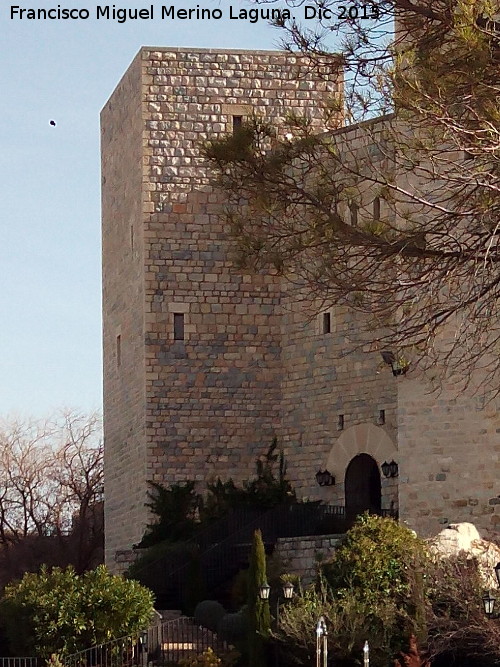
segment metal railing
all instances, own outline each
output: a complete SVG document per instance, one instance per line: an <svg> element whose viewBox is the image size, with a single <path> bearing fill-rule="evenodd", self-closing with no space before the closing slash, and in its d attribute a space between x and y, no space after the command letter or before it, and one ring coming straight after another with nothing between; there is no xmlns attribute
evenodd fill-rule
<svg viewBox="0 0 500 667"><path fill-rule="evenodd" d="M0 657L0 667L38 667L39 663L38 658L34 657Z"/></svg>
<svg viewBox="0 0 500 667"><path fill-rule="evenodd" d="M164 665L177 662L186 657L198 655L210 648L219 656L229 651L231 647L213 632L201 626L196 625L193 618L187 617L181 617L172 621L162 623L157 626L152 626L148 629L145 646L147 650L148 661L152 661L156 665Z"/></svg>
<svg viewBox="0 0 500 667"><path fill-rule="evenodd" d="M62 661L66 667L129 667L141 665L147 663L142 659L145 657L140 636L131 636L113 640L63 657Z"/></svg>
<svg viewBox="0 0 500 667"><path fill-rule="evenodd" d="M187 617L180 618L151 625L145 632L138 635L116 639L64 657L62 661L66 667L145 667L151 663L158 667L178 662L184 658L199 655L211 647L218 656L229 651L230 646L213 632L194 623L194 619ZM37 667L34 665L6 665L6 667Z"/></svg>
<svg viewBox="0 0 500 667"><path fill-rule="evenodd" d="M345 506L325 505L317 502L283 504L264 512L244 509L231 512L228 516L203 530L193 537L190 543L197 551L207 595L217 596L223 584L241 569L247 566L254 531L260 528L267 550L271 552L278 538L338 534L345 533L352 525L358 512L350 511L346 514ZM154 591L158 604L163 608L179 608L183 606L182 591L186 589L190 566L195 552L188 550L185 543L186 551L181 555L176 551L168 552L145 565L139 578L142 583ZM379 510L380 515L398 519L395 510Z"/></svg>

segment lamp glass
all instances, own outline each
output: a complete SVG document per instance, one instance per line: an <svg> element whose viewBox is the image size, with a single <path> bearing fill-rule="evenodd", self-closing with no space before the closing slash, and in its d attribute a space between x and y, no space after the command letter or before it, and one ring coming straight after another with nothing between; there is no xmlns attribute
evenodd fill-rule
<svg viewBox="0 0 500 667"><path fill-rule="evenodd" d="M392 459L388 466L390 476L393 477L395 477L398 473L398 464L393 460Z"/></svg>
<svg viewBox="0 0 500 667"><path fill-rule="evenodd" d="M382 472L385 477L388 477L389 475L389 471L390 465L387 461L383 461L385 462L381 465Z"/></svg>
<svg viewBox="0 0 500 667"><path fill-rule="evenodd" d="M262 584L259 589L259 596L261 600L267 600L269 599L270 591L270 587L267 583Z"/></svg>
<svg viewBox="0 0 500 667"><path fill-rule="evenodd" d="M495 603L495 598L491 596L489 592L486 592L483 596L482 600L485 613L490 618L493 614Z"/></svg>
<svg viewBox="0 0 500 667"><path fill-rule="evenodd" d="M285 599L290 599L293 597L294 589L294 585L290 582L286 582L283 586L283 592Z"/></svg>

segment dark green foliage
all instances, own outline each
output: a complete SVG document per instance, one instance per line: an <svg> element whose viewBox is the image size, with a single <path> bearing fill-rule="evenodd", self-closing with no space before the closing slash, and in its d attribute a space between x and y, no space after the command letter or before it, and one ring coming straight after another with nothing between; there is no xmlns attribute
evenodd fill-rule
<svg viewBox="0 0 500 667"><path fill-rule="evenodd" d="M256 460L256 475L254 479L245 481L242 487L237 487L231 478L224 483L219 479L214 483L207 485L207 495L206 499L195 492L195 482L190 481L167 488L155 482L148 482L153 489L148 495L150 502L146 504L157 519L148 525L144 536L137 546L141 548L148 548L165 541L176 542L193 538L197 528L223 517L231 510L243 507L258 510L266 510L282 503L296 502L295 492L286 477L286 467L283 452L278 450L277 438L274 438L265 456Z"/></svg>
<svg viewBox="0 0 500 667"><path fill-rule="evenodd" d="M272 127L261 122L256 118L250 118L247 122L243 123L241 128L236 132L223 137L217 140L208 142L203 146L203 155L215 163L222 169L229 163L238 163L241 161L253 160L256 156L256 150L260 142L276 134Z"/></svg>
<svg viewBox="0 0 500 667"><path fill-rule="evenodd" d="M230 589L230 601L232 609L239 609L247 602L248 569L240 570L234 577Z"/></svg>
<svg viewBox="0 0 500 667"><path fill-rule="evenodd" d="M265 509L268 509L282 503L290 503L296 501L295 493L290 483L286 478L286 466L283 451L277 452L277 439L274 438L263 460L259 458L256 462L256 477L252 480L244 484L244 489L248 497L249 504ZM275 476L275 465L278 464L277 476Z"/></svg>
<svg viewBox="0 0 500 667"><path fill-rule="evenodd" d="M227 642L233 644L238 644L244 640L248 632L247 624L248 620L245 607L241 609L241 610L235 613L229 613L224 615L220 621L217 630L218 635Z"/></svg>
<svg viewBox="0 0 500 667"><path fill-rule="evenodd" d="M135 562L131 564L126 573L127 578L135 579L149 588L156 591L159 579L164 578L167 572L172 571L178 571L195 556L197 549L195 544L181 541L176 543L166 540L140 552L140 555Z"/></svg>
<svg viewBox="0 0 500 667"><path fill-rule="evenodd" d="M431 564L425 545L412 531L392 520L364 514L356 522L330 560L322 563L318 583L293 600L291 604L281 607L279 638L286 650L287 645L302 664L309 664L314 656L314 639L311 630L320 614L324 615L330 630L329 639L330 647L337 657L338 664L353 665L362 653L363 643L367 637L371 643L370 664L374 667L387 667L395 654L405 647L411 634L423 633L425 629L426 600L422 582L424 570Z"/></svg>
<svg viewBox="0 0 500 667"><path fill-rule="evenodd" d="M43 566L39 574L27 573L21 581L8 586L0 603L1 618L10 641L12 652L16 655L36 655L47 659L54 653L65 655L117 638L137 634L148 625L153 613L152 593L137 582L109 574L104 566L99 567L80 576L70 567L64 570L57 568L50 570Z"/></svg>
<svg viewBox="0 0 500 667"><path fill-rule="evenodd" d="M391 519L365 514L358 518L352 528L348 531L342 544L335 552L331 560L324 563L322 569L325 579L338 597L342 598L356 594L368 602L378 600L383 596L394 599L399 604L406 605L410 599L414 586L414 572L421 572L428 559L425 544L411 530Z"/></svg>
<svg viewBox="0 0 500 667"><path fill-rule="evenodd" d="M205 583L203 577L199 551L197 550L192 556L187 567L186 580L183 590L183 610L187 615L192 616L198 603L206 598Z"/></svg>
<svg viewBox="0 0 500 667"><path fill-rule="evenodd" d="M212 600L206 600L199 603L194 610L194 615L195 623L216 632L222 618L226 613L225 609L219 602Z"/></svg>
<svg viewBox="0 0 500 667"><path fill-rule="evenodd" d="M263 667L266 663L266 655L267 641L270 631L270 615L269 604L267 600L261 600L259 595L260 587L267 582L265 550L261 530L256 530L254 535L250 557L250 563L248 575L248 593L246 614L248 619L248 661L249 667Z"/></svg>
<svg viewBox="0 0 500 667"><path fill-rule="evenodd" d="M296 495L290 483L286 478L286 465L283 452L277 450L278 446L277 439L274 438L265 456L256 460L256 474L254 479L244 482L243 488L238 488L230 478L227 482L223 482L219 479L214 483L207 486L208 492L206 500L200 512L203 521L207 521L224 516L229 510L244 507L266 510L283 503L291 503L296 502Z"/></svg>
<svg viewBox="0 0 500 667"><path fill-rule="evenodd" d="M160 484L150 481L149 483L153 490L147 494L150 500L146 505L159 520L148 525L145 535L138 546L142 548L149 547L166 540L176 541L188 539L192 536L196 525L196 517L200 502L200 497L195 492L195 482L191 481L165 488Z"/></svg>

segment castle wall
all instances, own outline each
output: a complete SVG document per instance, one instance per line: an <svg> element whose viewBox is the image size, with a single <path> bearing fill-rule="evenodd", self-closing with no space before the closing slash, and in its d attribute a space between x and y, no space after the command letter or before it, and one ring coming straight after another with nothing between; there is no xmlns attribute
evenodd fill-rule
<svg viewBox="0 0 500 667"><path fill-rule="evenodd" d="M361 453L369 454L379 466L386 460L397 459L397 382L378 352L370 351L373 331L366 333L367 319L347 306L334 303L324 304L310 299L307 294L284 284L283 297L282 341L283 376L281 385L283 396L283 434L286 450L289 474L303 496L333 504L345 504L344 480L347 466L354 457ZM358 208L358 225L372 220L375 189L363 180L363 169L374 170L382 159L384 171L389 168L386 157L374 150L384 130L384 118L337 130L330 138L344 162L352 170L332 167L332 178L341 195L356 187ZM384 478L381 473L383 509L398 508L397 480ZM334 486L318 487L315 478L316 471L326 469L335 476L336 482ZM338 207L345 216L349 216L349 202L346 194ZM330 331L324 333L323 316L329 313ZM382 215L389 215L382 203Z"/></svg>
<svg viewBox="0 0 500 667"><path fill-rule="evenodd" d="M500 423L498 398L482 390L480 384L461 390L450 384L437 393L431 391L431 384L421 377L411 375L400 382L398 401L398 425L401 461L400 470L400 503L402 515L411 527L424 536L433 535L451 523L466 521L473 523L487 534L499 531L500 517L500 499L498 481L500 474Z"/></svg>
<svg viewBox="0 0 500 667"><path fill-rule="evenodd" d="M124 535L127 535L127 547L140 540L145 517L144 488L146 483L144 311L145 294L143 260L144 247L143 228L142 116L143 112L141 99L142 73L140 58L136 58L102 111L101 121L102 175L103 320L104 394L104 433L106 562L112 562L116 550L124 546Z"/></svg>
<svg viewBox="0 0 500 667"><path fill-rule="evenodd" d="M141 66L141 87L129 93L142 103L142 155L142 232L143 293L135 306L122 295L120 315L124 317L139 312L143 319L142 374L135 376L134 391L145 393L144 434L137 429L147 466L145 475L132 477L133 459L117 470L113 464L117 449L108 449L108 466L125 487L133 480L131 496L145 499L147 478L167 484L192 479L203 482L219 476L240 481L253 476L255 456L266 451L280 424L282 362L281 357L280 283L272 274L244 275L232 263L233 254L221 214L225 201L210 185L210 176L198 152L202 142L232 131L235 116L244 117L254 113L278 124L288 113L307 114L319 128L323 113L317 99L340 92L340 76L333 70L330 78L314 77L303 58L281 52L257 52L143 48L132 67ZM112 552L130 546L130 531L124 527L108 538L108 563L113 562ZM117 507L118 489L109 484L106 489L110 518ZM123 134L117 155L129 149L129 136ZM145 525L144 514L135 527L134 534L141 535ZM105 404L112 402L112 381L105 392ZM105 249L105 263L116 261ZM141 190L136 177L128 186ZM116 403L118 411L124 406L120 396Z"/></svg>

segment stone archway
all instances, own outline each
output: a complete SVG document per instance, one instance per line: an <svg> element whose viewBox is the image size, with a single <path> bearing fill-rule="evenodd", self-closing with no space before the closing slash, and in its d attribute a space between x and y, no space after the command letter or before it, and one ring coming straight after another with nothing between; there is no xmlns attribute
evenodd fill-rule
<svg viewBox="0 0 500 667"><path fill-rule="evenodd" d="M398 453L396 445L384 429L371 423L363 423L346 429L332 446L325 466L339 481L344 479L346 469L350 461L357 455L363 453L369 454L379 465L385 460L389 461L393 459L398 461Z"/></svg>
<svg viewBox="0 0 500 667"><path fill-rule="evenodd" d="M346 513L354 510L355 501L351 502L351 510L349 507L348 490L345 485L349 483L349 474L346 481L346 473L352 461L356 460L355 466L359 466L358 475L371 476L373 486L370 499L365 498L361 504L370 504L365 509L388 511L392 511L397 515L399 504L398 494L399 478L381 478L380 467L383 462L394 460L399 463L398 449L395 443L384 428L371 423L363 423L351 427L342 432L340 436L331 448L325 467L336 479L335 487L330 487L335 495L331 497L329 502L346 505ZM380 485L380 500L378 500L378 494L375 490L375 484ZM356 467L351 472L356 473ZM358 459L361 454L365 456ZM368 459L373 462L368 464Z"/></svg>
<svg viewBox="0 0 500 667"><path fill-rule="evenodd" d="M379 468L377 462L369 454L363 453L359 453L352 459L347 467L345 474L345 509L347 521L351 522L360 514L366 511L375 514L381 514L381 480Z"/></svg>

